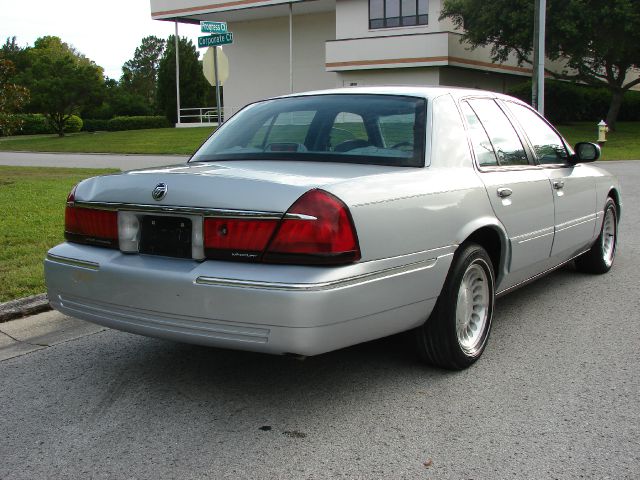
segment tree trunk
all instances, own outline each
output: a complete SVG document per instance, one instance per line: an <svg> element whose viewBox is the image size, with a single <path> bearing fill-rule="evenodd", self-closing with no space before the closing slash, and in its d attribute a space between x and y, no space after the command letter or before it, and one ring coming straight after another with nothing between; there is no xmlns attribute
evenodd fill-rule
<svg viewBox="0 0 640 480"><path fill-rule="evenodd" d="M55 114L51 116L51 120L53 124L55 130L59 137L63 137L65 136L64 131L65 121L64 116L57 114Z"/></svg>
<svg viewBox="0 0 640 480"><path fill-rule="evenodd" d="M624 96L624 90L618 88L613 90L612 91L612 97L609 109L606 118L606 122L611 130L615 130L616 123L619 112L620 111Z"/></svg>

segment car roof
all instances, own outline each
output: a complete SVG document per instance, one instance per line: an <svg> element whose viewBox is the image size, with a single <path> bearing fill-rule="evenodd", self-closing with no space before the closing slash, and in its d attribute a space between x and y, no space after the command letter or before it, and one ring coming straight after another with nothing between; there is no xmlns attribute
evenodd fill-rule
<svg viewBox="0 0 640 480"><path fill-rule="evenodd" d="M477 89L442 86L437 86L385 85L383 86L347 87L315 91L301 92L282 96L277 98L317 95L344 94L364 94L395 95L412 96L431 99L444 95L449 94L456 98L472 96L488 96L494 98L501 98L520 101L509 96L494 92Z"/></svg>

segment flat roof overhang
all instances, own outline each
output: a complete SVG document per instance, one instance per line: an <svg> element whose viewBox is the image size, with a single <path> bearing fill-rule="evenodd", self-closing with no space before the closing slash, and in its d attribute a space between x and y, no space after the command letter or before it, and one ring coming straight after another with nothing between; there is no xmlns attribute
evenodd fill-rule
<svg viewBox="0 0 640 480"><path fill-rule="evenodd" d="M191 4L180 8L175 8L177 2L168 0L151 0L151 18L158 20L173 21L190 24L198 24L202 21L215 21L238 22L286 16L289 14L289 3L293 4L295 14L300 15L335 11L336 5L336 0L294 0L285 2L281 0L243 0L221 1L213 3L209 0L208 2L199 1L181 2Z"/></svg>

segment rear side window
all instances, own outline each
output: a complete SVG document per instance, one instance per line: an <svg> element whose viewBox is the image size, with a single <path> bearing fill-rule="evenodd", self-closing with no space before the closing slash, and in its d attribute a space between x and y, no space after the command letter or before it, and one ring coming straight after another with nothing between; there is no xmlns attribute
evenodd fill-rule
<svg viewBox="0 0 640 480"><path fill-rule="evenodd" d="M523 129L526 135L531 142L538 162L542 164L560 164L567 163L568 157L568 153L561 138L538 114L526 107L512 102L505 102L507 106Z"/></svg>
<svg viewBox="0 0 640 480"><path fill-rule="evenodd" d="M461 106L463 114L467 122L469 129L469 134L479 167L497 166L498 162L492 145L486 132L479 119L467 102L463 102Z"/></svg>
<svg viewBox="0 0 640 480"><path fill-rule="evenodd" d="M529 165L528 159L523 146L513 126L507 117L493 99L471 99L469 103L485 128L497 155L499 166L506 166Z"/></svg>

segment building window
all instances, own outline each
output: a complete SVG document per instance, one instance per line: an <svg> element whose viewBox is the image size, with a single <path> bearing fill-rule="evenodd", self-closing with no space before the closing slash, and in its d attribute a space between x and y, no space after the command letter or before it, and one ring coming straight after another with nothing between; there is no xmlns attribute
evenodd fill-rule
<svg viewBox="0 0 640 480"><path fill-rule="evenodd" d="M400 27L405 26L424 25L428 24L428 0L369 0L369 29Z"/></svg>

